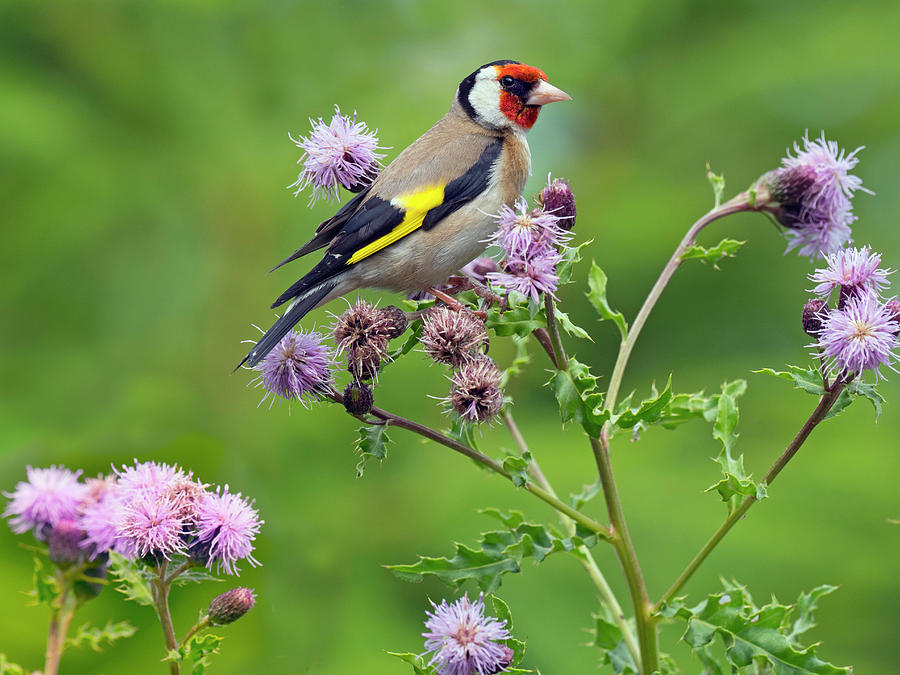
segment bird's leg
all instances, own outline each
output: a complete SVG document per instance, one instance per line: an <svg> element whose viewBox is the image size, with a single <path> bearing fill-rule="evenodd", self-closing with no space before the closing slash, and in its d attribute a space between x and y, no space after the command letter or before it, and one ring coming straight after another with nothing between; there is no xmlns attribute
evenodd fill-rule
<svg viewBox="0 0 900 675"><path fill-rule="evenodd" d="M426 291L455 311L472 311L467 308L457 300L443 291L433 287L428 287ZM487 318L487 314L482 311L474 311L474 314L483 320Z"/></svg>

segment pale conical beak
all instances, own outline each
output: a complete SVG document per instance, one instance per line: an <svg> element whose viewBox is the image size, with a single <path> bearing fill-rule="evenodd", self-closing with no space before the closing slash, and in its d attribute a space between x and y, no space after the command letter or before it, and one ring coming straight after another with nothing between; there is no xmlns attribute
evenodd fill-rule
<svg viewBox="0 0 900 675"><path fill-rule="evenodd" d="M539 106L558 101L572 100L573 97L542 79L538 81L538 85L532 89L530 94L525 102L528 105L532 105Z"/></svg>

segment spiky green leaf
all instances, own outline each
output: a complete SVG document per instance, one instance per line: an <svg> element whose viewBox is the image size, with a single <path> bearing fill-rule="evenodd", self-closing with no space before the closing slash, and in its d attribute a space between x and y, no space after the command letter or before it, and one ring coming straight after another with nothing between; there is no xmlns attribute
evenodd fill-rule
<svg viewBox="0 0 900 675"><path fill-rule="evenodd" d="M683 261L695 259L705 263L710 262L715 269L719 269L717 263L724 258L733 258L740 247L747 242L727 238L722 240L713 247L708 248L695 244L682 254L681 259Z"/></svg>
<svg viewBox="0 0 900 675"><path fill-rule="evenodd" d="M66 646L79 647L87 646L94 651L101 652L104 646L111 645L120 639L132 637L138 629L127 621L114 622L108 621L103 628L98 628L88 624L81 625L75 633L66 640Z"/></svg>
<svg viewBox="0 0 900 675"><path fill-rule="evenodd" d="M671 387L672 379L670 374L665 389L661 392L657 392L655 384L651 387L651 393L650 397L642 401L639 406L632 408L627 406L618 408L615 424L619 427L625 429L633 428L638 424L650 425L661 421L673 396ZM629 397L626 401L631 401Z"/></svg>
<svg viewBox="0 0 900 675"><path fill-rule="evenodd" d="M373 459L379 462L383 461L387 455L386 445L391 441L387 434L387 424L376 424L362 427L358 429L359 435L356 442L356 451L359 456L359 460L356 467L356 474L358 478L364 475L368 461Z"/></svg>
<svg viewBox="0 0 900 675"><path fill-rule="evenodd" d="M575 324L571 321L567 314L555 307L554 314L559 324L567 334L581 339L585 339L593 342L593 340L586 330Z"/></svg>
<svg viewBox="0 0 900 675"><path fill-rule="evenodd" d="M180 646L174 650L170 650L163 660L177 663L181 666L180 670L182 674L201 675L207 672L211 656L218 653L220 644L224 638L207 632L194 634L186 644Z"/></svg>
<svg viewBox="0 0 900 675"><path fill-rule="evenodd" d="M638 669L633 657L624 640L620 627L614 622L609 609L605 605L599 614L594 615L594 624L590 631L593 638L590 644L601 649L601 664L611 666L614 672L620 675L636 674Z"/></svg>
<svg viewBox="0 0 900 675"><path fill-rule="evenodd" d="M563 251L563 259L557 267L557 274L560 280L561 285L567 284L571 281L574 265L581 261L582 257L582 250L594 241L588 240L575 247L571 247L567 246Z"/></svg>
<svg viewBox="0 0 900 675"><path fill-rule="evenodd" d="M792 365L787 365L788 371L776 371L770 368L765 368L753 371L752 372L759 374L766 374L781 379L792 381L797 388L817 396L822 396L824 392L822 377L821 373L817 370L811 367L804 368Z"/></svg>
<svg viewBox="0 0 900 675"><path fill-rule="evenodd" d="M40 604L51 606L59 595L61 590L53 567L44 559L42 555L35 554L33 557L34 567L32 579L33 583L33 588L27 593L33 604Z"/></svg>
<svg viewBox="0 0 900 675"><path fill-rule="evenodd" d="M138 562L129 560L116 552L109 552L109 574L120 582L115 588L129 599L141 605L153 605L153 597L149 581L152 575Z"/></svg>
<svg viewBox="0 0 900 675"><path fill-rule="evenodd" d="M711 169L709 164L707 164L707 177L714 192L714 200L715 208L718 208L721 204L724 198L725 182L724 176L719 174L715 174Z"/></svg>
<svg viewBox="0 0 900 675"><path fill-rule="evenodd" d="M618 328L622 338L624 340L627 334L628 326L624 316L621 312L613 310L608 303L606 292L607 284L607 278L604 272L593 260L588 278L589 288L587 296L594 308L603 320L612 320Z"/></svg>
<svg viewBox="0 0 900 675"><path fill-rule="evenodd" d="M488 329L493 330L497 336L504 337L512 335L527 336L536 329L544 326L546 322L542 311L533 312L529 304L518 304L502 312L500 307L495 306L490 309L485 324Z"/></svg>

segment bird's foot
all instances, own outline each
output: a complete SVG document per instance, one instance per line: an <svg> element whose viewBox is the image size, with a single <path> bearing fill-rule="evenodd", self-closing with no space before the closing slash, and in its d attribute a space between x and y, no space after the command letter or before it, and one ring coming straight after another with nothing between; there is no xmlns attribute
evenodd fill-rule
<svg viewBox="0 0 900 675"><path fill-rule="evenodd" d="M455 311L472 311L479 319L484 320L487 318L486 312L475 310L471 310L450 295L443 291L433 287L429 287L426 291Z"/></svg>

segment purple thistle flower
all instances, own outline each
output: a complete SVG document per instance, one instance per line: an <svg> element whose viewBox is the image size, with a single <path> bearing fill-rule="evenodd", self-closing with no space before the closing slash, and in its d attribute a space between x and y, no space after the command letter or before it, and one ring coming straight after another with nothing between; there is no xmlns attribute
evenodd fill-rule
<svg viewBox="0 0 900 675"><path fill-rule="evenodd" d="M79 525L85 533L85 537L80 546L90 551L89 558L93 559L105 552L113 550L128 558L133 558L136 554L136 548L130 540L119 537L117 528L123 517L123 505L116 490L112 490L103 495L99 500L91 502L83 506L79 520Z"/></svg>
<svg viewBox="0 0 900 675"><path fill-rule="evenodd" d="M371 183L377 175L381 165L379 160L386 155L377 152L379 148L376 132L370 132L366 124L358 121L356 111L351 118L342 116L336 105L335 114L328 125L320 117L317 122L310 119L311 131L307 137L289 138L305 152L298 162L304 165L296 181L288 187L296 189L295 196L311 184L313 189L310 206L321 197L338 197L340 186L357 193Z"/></svg>
<svg viewBox="0 0 900 675"><path fill-rule="evenodd" d="M808 276L811 281L817 284L810 292L820 297L828 297L835 288L841 287L845 294L860 295L867 293L879 294L889 283L886 277L894 271L880 268L881 254L871 252L870 246L860 248L847 248L825 256L826 268L817 270Z"/></svg>
<svg viewBox="0 0 900 675"><path fill-rule="evenodd" d="M554 297L559 284L559 278L556 267L563 257L554 249L544 250L540 255L523 258L507 258L504 267L504 271L490 273L486 276L491 284L511 291L515 291L537 302L541 293L546 293Z"/></svg>
<svg viewBox="0 0 900 675"><path fill-rule="evenodd" d="M857 153L861 147L848 154L838 146L837 142L825 140L824 133L812 142L806 133L803 138L803 149L795 142L793 157L789 152L782 162L783 166L764 175L759 182L770 198L758 207L773 214L777 221L787 228L788 246L786 252L796 248L802 256L819 257L833 253L846 244L851 236L850 225L857 219L852 210L851 198L856 190L872 193L863 187L861 179L849 173L858 163Z"/></svg>
<svg viewBox="0 0 900 675"><path fill-rule="evenodd" d="M829 369L848 379L869 369L875 372L876 381L880 376L879 367L883 365L893 369L892 362L895 358L893 351L898 345L897 335L900 325L895 318L892 307L883 303L873 294L849 297L843 309L832 311L826 316L816 345L828 363Z"/></svg>
<svg viewBox="0 0 900 675"><path fill-rule="evenodd" d="M205 548L209 547L205 556L206 566L211 568L214 561L229 574L239 574L239 569L236 564L237 560L246 559L253 567L261 564L251 555L254 549L253 542L263 522L258 517L258 513L247 500L239 494L229 493L227 484L223 490L207 494L201 503L197 520L197 542Z"/></svg>
<svg viewBox="0 0 900 675"><path fill-rule="evenodd" d="M290 331L263 359L254 369L261 373L255 381L267 390L260 404L271 395L289 399L296 399L305 405L305 398L321 395L332 386L332 369L333 362L331 352L323 343L321 334L314 332Z"/></svg>
<svg viewBox="0 0 900 675"><path fill-rule="evenodd" d="M552 214L558 218L561 228L570 232L574 227L577 211L574 195L567 180L559 178L552 180L548 173L548 184L537 197L537 201L545 211Z"/></svg>
<svg viewBox="0 0 900 675"><path fill-rule="evenodd" d="M506 622L484 615L483 593L475 602L469 601L467 594L449 605L445 599L439 606L432 602L433 612L426 611L425 649L433 655L428 665L436 665L438 675L486 675L500 672L510 664L509 648L497 642L512 638L506 627Z"/></svg>
<svg viewBox="0 0 900 675"><path fill-rule="evenodd" d="M155 497L171 487L175 482L184 477L184 472L178 466L149 461L140 463L135 458L133 467L124 465L120 470L113 468L117 476L117 490L129 497L140 494Z"/></svg>
<svg viewBox="0 0 900 675"><path fill-rule="evenodd" d="M534 255L538 255L548 249L554 249L567 240L567 233L558 225L559 217L551 213L538 209L529 210L524 199L520 199L515 202L515 209L505 204L501 206L496 218L498 229L487 241L491 244L498 245L510 258L522 258Z"/></svg>
<svg viewBox="0 0 900 675"><path fill-rule="evenodd" d="M76 520L66 518L61 520L49 529L47 536L48 546L48 556L51 561L60 567L64 567L84 561L85 555L82 544L85 534Z"/></svg>
<svg viewBox="0 0 900 675"><path fill-rule="evenodd" d="M176 502L161 496L154 496L140 492L135 494L123 504L121 515L116 524L116 537L126 540L121 544L124 550L132 550L141 557L151 556L168 560L172 555L186 553L186 546L184 538L186 524L180 512L180 507Z"/></svg>
<svg viewBox="0 0 900 675"><path fill-rule="evenodd" d="M13 532L19 535L33 528L36 537L42 538L46 535L42 531L48 526L54 526L63 519L76 519L78 512L78 508L85 495L85 486L77 481L81 471L73 472L61 466L53 466L46 468L34 468L30 466L26 468L28 480L19 482L13 493L2 493L11 500L3 512L1 517L11 517L9 524Z"/></svg>

